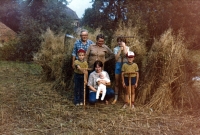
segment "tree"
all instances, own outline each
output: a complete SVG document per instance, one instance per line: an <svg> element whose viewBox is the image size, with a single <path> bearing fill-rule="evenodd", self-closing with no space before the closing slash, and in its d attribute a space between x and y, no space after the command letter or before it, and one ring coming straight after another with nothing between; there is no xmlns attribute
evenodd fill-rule
<svg viewBox="0 0 200 135"><path fill-rule="evenodd" d="M126 2L125 0L95 0L91 1L94 2L91 9L88 9L86 10L82 20L82 25L86 25L91 27L94 28L101 27L103 31L104 30L108 31L112 31L116 28L117 24L120 20L124 20L125 21L127 19L126 14L127 11L125 6L124 8L124 6Z"/></svg>
<svg viewBox="0 0 200 135"><path fill-rule="evenodd" d="M36 3L32 3L31 6L26 6L23 11L27 11L22 13L20 29L20 34L19 32L20 38L20 43L18 47L19 56L21 60L31 60L33 55L33 54L37 52L40 46L41 39L40 35L44 32L49 28L56 33L62 32L64 33L73 31L71 20L67 14L66 9L66 5L65 5L60 2L57 3L53 2L49 2L41 3L37 1L34 2ZM39 8L35 9L37 8L36 7L41 7ZM38 6L38 4L42 5Z"/></svg>
<svg viewBox="0 0 200 135"><path fill-rule="evenodd" d="M19 10L18 2L15 0L1 0L0 3L0 21L2 22L15 31L18 31L19 29L19 25L20 21L19 19L20 13L18 12Z"/></svg>
<svg viewBox="0 0 200 135"><path fill-rule="evenodd" d="M33 53L37 52L40 46L41 40L40 35L48 28L49 28L56 33L63 32L69 32L69 33L73 31L73 29L70 17L67 15L66 8L66 4L62 4L65 0L60 1L56 0L28 0L24 1L20 0L16 1L9 0L5 0L0 2L2 8L0 10L0 18L6 25L11 26L18 32L19 42L15 47L16 47L16 53L18 57L18 58L15 59L23 60L27 61L32 60ZM8 6L12 5L11 8Z"/></svg>

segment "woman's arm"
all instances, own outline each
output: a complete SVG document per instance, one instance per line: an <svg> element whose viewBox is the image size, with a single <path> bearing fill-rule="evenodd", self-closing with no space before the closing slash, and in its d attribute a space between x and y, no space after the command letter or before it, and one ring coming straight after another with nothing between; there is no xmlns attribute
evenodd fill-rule
<svg viewBox="0 0 200 135"><path fill-rule="evenodd" d="M94 78L94 72L93 72L89 75L88 82L88 86L90 90L96 92L98 90L94 88L96 87L94 85L96 84L96 80L94 80L95 76Z"/></svg>
<svg viewBox="0 0 200 135"><path fill-rule="evenodd" d="M124 87L126 87L124 80L124 72L121 73L122 85Z"/></svg>
<svg viewBox="0 0 200 135"><path fill-rule="evenodd" d="M121 46L119 50L117 53L116 55L115 53L115 58L116 62L120 57L121 53Z"/></svg>
<svg viewBox="0 0 200 135"><path fill-rule="evenodd" d="M109 60L114 58L115 56L111 49L107 46L105 44L107 51L107 53L109 57L108 56L105 60L105 62Z"/></svg>
<svg viewBox="0 0 200 135"><path fill-rule="evenodd" d="M97 92L97 91L94 87L90 85L89 88L91 90L95 92Z"/></svg>
<svg viewBox="0 0 200 135"><path fill-rule="evenodd" d="M123 53L126 55L128 51L127 48L128 48L124 42L121 42L121 47L123 47Z"/></svg>
<svg viewBox="0 0 200 135"><path fill-rule="evenodd" d="M111 82L109 82L105 80L101 80L97 82L99 86L99 84L107 85L107 86L111 85Z"/></svg>

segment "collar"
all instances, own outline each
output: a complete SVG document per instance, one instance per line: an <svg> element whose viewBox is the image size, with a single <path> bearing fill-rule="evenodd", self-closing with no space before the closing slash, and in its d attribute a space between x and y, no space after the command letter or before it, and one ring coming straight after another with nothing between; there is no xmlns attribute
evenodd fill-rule
<svg viewBox="0 0 200 135"><path fill-rule="evenodd" d="M83 44L82 40L80 39L79 38L79 42ZM86 44L90 43L89 42L89 40L87 38Z"/></svg>
<svg viewBox="0 0 200 135"><path fill-rule="evenodd" d="M105 44L104 44L101 46L99 46L96 44L97 47L100 47L105 48Z"/></svg>
<svg viewBox="0 0 200 135"><path fill-rule="evenodd" d="M134 62L131 63L127 62L128 65L132 65L133 63Z"/></svg>
<svg viewBox="0 0 200 135"><path fill-rule="evenodd" d="M82 61L78 59L78 61L83 63L84 61L83 59Z"/></svg>

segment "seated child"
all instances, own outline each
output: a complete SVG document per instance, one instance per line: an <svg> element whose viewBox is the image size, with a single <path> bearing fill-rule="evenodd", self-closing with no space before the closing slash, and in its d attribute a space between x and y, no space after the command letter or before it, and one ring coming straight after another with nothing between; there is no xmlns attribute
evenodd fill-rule
<svg viewBox="0 0 200 135"><path fill-rule="evenodd" d="M105 85L102 83L101 82L98 86L96 95L96 99L99 99L99 95L102 91L102 95L101 100L104 100L106 93L106 85ZM101 72L99 75L99 79L98 77L97 82L106 81L106 83L110 82L111 81L107 78L106 77L106 73L105 72Z"/></svg>

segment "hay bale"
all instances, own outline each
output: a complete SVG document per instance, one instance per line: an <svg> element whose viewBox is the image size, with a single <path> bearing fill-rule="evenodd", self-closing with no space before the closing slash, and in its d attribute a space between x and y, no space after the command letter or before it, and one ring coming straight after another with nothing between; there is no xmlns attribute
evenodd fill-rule
<svg viewBox="0 0 200 135"><path fill-rule="evenodd" d="M45 78L48 80L54 80L60 76L61 72L61 67L65 52L65 47L64 43L65 35L63 34L56 35L48 28L46 32L43 35L42 33L43 42L41 43L41 47L39 51L35 54L33 59L34 61L35 62L43 67L44 76L47 76L43 78Z"/></svg>
<svg viewBox="0 0 200 135"><path fill-rule="evenodd" d="M146 30L144 30L144 26L140 26L143 24L136 24L130 21L126 24L122 23L119 23L118 27L114 33L114 37L120 36L129 37L133 37L131 38L126 38L127 42L126 45L129 46L130 50L134 52L136 55L136 57L135 62L139 65L141 72L145 66L146 62L146 56L147 52L146 43L148 39L148 35ZM116 38L112 40L111 44L111 48L112 48L116 47L117 43ZM138 23L140 22L138 19ZM143 31L142 33L140 32Z"/></svg>
<svg viewBox="0 0 200 135"><path fill-rule="evenodd" d="M192 71L196 65L192 62L188 54L187 45L183 37L183 35L180 31L177 36L173 34L172 29L168 29L165 33L162 34L159 40L155 40L150 51L149 51L147 59L147 65L145 68L145 75L142 80L141 85L138 91L139 91L136 101L139 103L144 104L148 107L152 108L159 111L170 110L170 108L182 106L183 107L188 104L192 107L194 102L198 100L192 97L196 94L192 89L188 89L190 84L192 80ZM189 91L190 95L187 95Z"/></svg>

